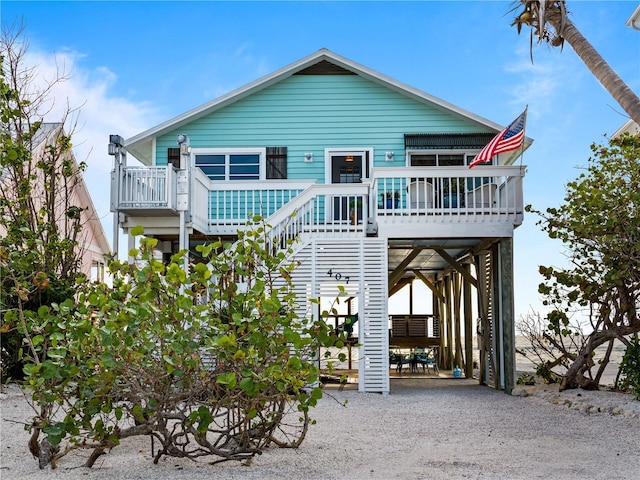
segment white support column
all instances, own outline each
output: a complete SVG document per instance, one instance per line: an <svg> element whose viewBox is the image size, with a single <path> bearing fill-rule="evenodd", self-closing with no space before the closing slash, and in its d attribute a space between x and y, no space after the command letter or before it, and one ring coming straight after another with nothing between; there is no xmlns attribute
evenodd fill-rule
<svg viewBox="0 0 640 480"><path fill-rule="evenodd" d="M127 252L128 258L128 262L131 263L135 261L134 257L129 256L129 252L133 249L135 248L135 237L129 234L128 235L127 237L128 241L128 248Z"/></svg>
<svg viewBox="0 0 640 480"><path fill-rule="evenodd" d="M180 250L188 250L183 261L183 270L188 273L189 265L189 250L190 244L189 237L189 233L191 226L191 210L193 190L191 170L191 157L190 142L187 135L178 135L177 139L180 150L180 168L178 184L178 204L180 224L179 227L179 246Z"/></svg>

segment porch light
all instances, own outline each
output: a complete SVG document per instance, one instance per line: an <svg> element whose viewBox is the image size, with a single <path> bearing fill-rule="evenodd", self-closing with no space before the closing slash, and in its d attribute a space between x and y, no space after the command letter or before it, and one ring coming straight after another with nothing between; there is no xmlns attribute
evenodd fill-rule
<svg viewBox="0 0 640 480"><path fill-rule="evenodd" d="M124 145L124 140L120 135L116 135L112 134L109 137L109 142L113 144L118 147L123 147Z"/></svg>
<svg viewBox="0 0 640 480"><path fill-rule="evenodd" d="M385 154L385 160L388 162L392 162L394 159L394 152L390 151L387 151Z"/></svg>
<svg viewBox="0 0 640 480"><path fill-rule="evenodd" d="M108 155L114 156L118 153L120 149L124 147L124 139L119 135L110 134L109 136Z"/></svg>
<svg viewBox="0 0 640 480"><path fill-rule="evenodd" d="M310 163L313 162L313 153L311 152L305 152L304 155L304 160L306 163Z"/></svg>

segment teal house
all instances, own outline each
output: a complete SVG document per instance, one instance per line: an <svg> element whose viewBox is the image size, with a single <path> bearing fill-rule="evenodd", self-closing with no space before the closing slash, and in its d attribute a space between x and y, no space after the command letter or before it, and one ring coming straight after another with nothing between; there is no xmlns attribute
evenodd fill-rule
<svg viewBox="0 0 640 480"><path fill-rule="evenodd" d="M253 213L268 219L273 238L297 238L295 256L301 263L294 276L302 314L318 314L307 298L329 298L337 294L337 285L345 286L350 297L334 320L337 328L348 326L353 338L353 360L347 365L361 392L390 393L392 372L416 352L430 353L443 373L459 364L464 376L477 376L480 382L511 392L515 381L513 289L513 231L523 220L523 180L526 169L516 161L532 141L525 137L520 148L493 156L489 162L468 168L475 157L504 127L327 50L322 49L271 74L128 139L112 134L109 149L115 160L112 174L111 205L119 231L142 225L149 236L157 237L162 255L222 237L232 239ZM411 304L404 315L389 315L389 297L418 281L431 291L430 314L413 315ZM144 166L127 164L127 158L134 157Z"/></svg>

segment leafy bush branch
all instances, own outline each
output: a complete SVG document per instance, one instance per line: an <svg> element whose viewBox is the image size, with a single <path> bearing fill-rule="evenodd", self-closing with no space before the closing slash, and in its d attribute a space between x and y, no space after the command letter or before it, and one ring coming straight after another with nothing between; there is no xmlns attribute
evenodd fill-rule
<svg viewBox="0 0 640 480"><path fill-rule="evenodd" d="M559 208L549 208L543 213L528 206L527 210L537 213L541 219L539 223L551 238L560 240L566 245L570 264L565 268L541 266L540 272L544 279L538 290L546 298L545 303L552 308L547 317L546 336L560 355L555 357L558 364L570 361L561 381L561 388L597 388L616 341L628 345L630 336L640 332L640 319L638 312L640 289L640 215L640 136L626 134L618 138L611 139L608 146L593 144L591 148L594 156L590 158L588 167L576 180L568 183L565 201ZM594 374L594 352L600 345L606 345L606 351ZM569 318L582 318L584 333L576 332L570 326Z"/></svg>
<svg viewBox="0 0 640 480"><path fill-rule="evenodd" d="M198 248L203 260L185 272L182 267L185 251L173 256L167 265L154 258L155 239L142 237L139 248L131 252L135 263L112 262L109 267L114 277L113 289L105 285L89 285L79 291L76 301L70 300L27 313L24 332L31 348L26 351L26 385L39 412L31 425L33 445L49 448L52 463L74 449L91 449L86 465L90 467L98 457L130 436L151 435L159 444L154 463L164 455L195 459L201 456L216 456L218 461L249 459L270 444L296 448L303 440L310 424L309 411L322 396L317 361L320 347L339 346L346 339L335 336L324 319L300 318L290 277L295 265L284 251L272 256L263 228L239 232L239 240L232 244L215 243ZM47 441L37 442L40 431Z"/></svg>

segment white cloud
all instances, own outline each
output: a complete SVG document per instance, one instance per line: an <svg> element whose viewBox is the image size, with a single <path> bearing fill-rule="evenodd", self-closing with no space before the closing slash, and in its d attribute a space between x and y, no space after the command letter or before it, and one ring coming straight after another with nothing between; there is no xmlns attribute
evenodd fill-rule
<svg viewBox="0 0 640 480"><path fill-rule="evenodd" d="M118 79L116 73L103 66L91 69L84 68L82 64L82 55L77 52L65 52L52 55L31 49L26 53L24 66L35 66L33 82L34 88L43 88L60 74L66 74L66 80L57 83L50 92L48 110L44 119L48 122L57 122L61 120L67 105L72 109L78 109L67 123L67 131L72 128L71 123L77 122L77 126L72 138L74 154L77 160L86 162L88 166L84 178L108 239L112 242L112 215L110 211L110 175L113 159L107 154L108 134L119 134L126 138L143 131L158 122L159 112L149 103L137 103L113 93Z"/></svg>

